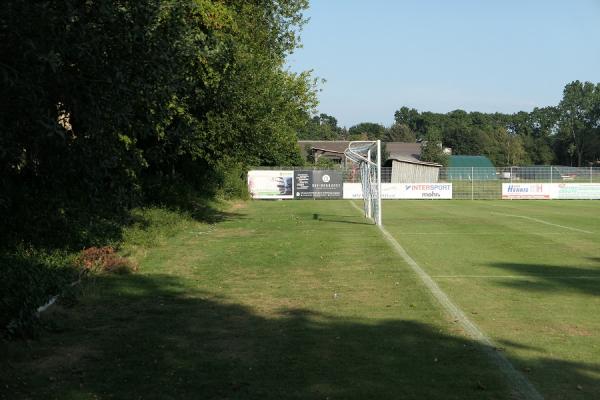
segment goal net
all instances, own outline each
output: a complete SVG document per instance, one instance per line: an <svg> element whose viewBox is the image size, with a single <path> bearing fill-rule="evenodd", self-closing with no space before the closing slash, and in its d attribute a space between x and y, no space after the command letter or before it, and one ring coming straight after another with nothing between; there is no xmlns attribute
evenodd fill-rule
<svg viewBox="0 0 600 400"><path fill-rule="evenodd" d="M381 225L381 144L379 140L376 141L354 141L350 142L348 147L345 151L345 156L350 160L357 164L359 168L359 175L364 203L365 216L372 219L377 225Z"/></svg>

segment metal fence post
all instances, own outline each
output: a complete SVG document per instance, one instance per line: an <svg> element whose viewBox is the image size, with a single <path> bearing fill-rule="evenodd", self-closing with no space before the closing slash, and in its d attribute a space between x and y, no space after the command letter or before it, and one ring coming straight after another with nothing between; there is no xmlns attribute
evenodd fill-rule
<svg viewBox="0 0 600 400"><path fill-rule="evenodd" d="M510 169L510 182L513 183L513 166L511 166Z"/></svg>
<svg viewBox="0 0 600 400"><path fill-rule="evenodd" d="M472 171L471 172L471 200L475 199L474 198L474 167L471 167Z"/></svg>
<svg viewBox="0 0 600 400"><path fill-rule="evenodd" d="M591 165L590 167L590 183L594 182L593 181L592 179L593 175L593 170Z"/></svg>
<svg viewBox="0 0 600 400"><path fill-rule="evenodd" d="M550 183L553 183L553 178L552 173L553 169L551 164L550 167Z"/></svg>

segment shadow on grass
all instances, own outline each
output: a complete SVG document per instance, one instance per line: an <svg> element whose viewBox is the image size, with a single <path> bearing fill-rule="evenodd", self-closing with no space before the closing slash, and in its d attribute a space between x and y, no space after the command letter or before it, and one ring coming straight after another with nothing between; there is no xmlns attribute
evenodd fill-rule
<svg viewBox="0 0 600 400"><path fill-rule="evenodd" d="M344 215L312 214L312 219L324 222L340 223L362 225L373 225L373 223L366 220L362 218L357 217L357 215L349 216ZM343 218L349 218L347 219L341 219Z"/></svg>
<svg viewBox="0 0 600 400"><path fill-rule="evenodd" d="M265 315L225 298L183 286L179 280L170 276L151 276L105 277L83 287L87 294L74 309L55 308L45 317L52 329L39 341L4 343L0 380L0 397L8 399L30 398L217 399L470 399L514 399L495 368L489 364L478 345L468 340L446 334L429 326L410 320L389 320L374 324L350 320L302 309L282 309L276 314ZM549 369L573 387L573 398L582 398L600 390L600 382L590 377L590 373L599 373L599 366L548 359L529 361L534 371ZM553 386L561 383L556 380L547 383L559 398L564 388ZM574 389L575 384L581 385L581 392Z"/></svg>
<svg viewBox="0 0 600 400"><path fill-rule="evenodd" d="M282 309L277 314L262 315L252 309L215 295L184 287L172 276L130 276L102 278L83 287L87 293L80 304L71 309L54 308L45 316L53 330L37 341L9 343L4 353L0 386L6 399L32 398L215 399L346 399L431 398L458 399L507 398L508 393L498 373L491 368L480 349L470 341L441 333L432 327L408 320L391 320L373 324L359 322L301 309Z"/></svg>
<svg viewBox="0 0 600 400"><path fill-rule="evenodd" d="M517 275L524 275L522 279L512 279L504 281L503 285L525 291L546 291L550 292L565 291L573 291L595 296L600 296L600 271L583 268L542 264L491 263L492 267L508 271Z"/></svg>
<svg viewBox="0 0 600 400"><path fill-rule="evenodd" d="M61 293L65 286L75 280L78 274L72 262L73 255L84 248L94 246L100 247L107 246L119 247L123 240L125 230L129 228L145 231L143 237L152 239L153 233L147 232L151 229L157 234L174 234L178 232L177 224L187 219L208 223L216 223L235 218L244 218L240 213L222 211L214 200L190 197L188 201L161 207L155 206L155 213L148 212L148 209L135 209L128 212L112 213L98 211L95 215L74 215L54 222L57 233L44 232L52 226L42 227L31 237L24 235L17 235L20 239L0 242L0 335L19 336L35 334L35 326L28 325L36 320L32 318L35 309L47 302L50 297ZM169 227L174 227L173 232L169 232Z"/></svg>

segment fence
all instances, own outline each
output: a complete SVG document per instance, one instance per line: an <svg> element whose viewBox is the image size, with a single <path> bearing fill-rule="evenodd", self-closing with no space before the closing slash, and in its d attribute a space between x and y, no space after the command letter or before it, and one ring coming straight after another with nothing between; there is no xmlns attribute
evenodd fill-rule
<svg viewBox="0 0 600 400"><path fill-rule="evenodd" d="M453 199L502 199L502 183L600 183L600 167L585 167L581 168L564 166L515 166L513 167L494 168L480 167L446 167L440 169L438 182L452 183ZM382 183L392 182L392 167L382 168ZM358 177L350 171L345 171L345 182L356 182Z"/></svg>
<svg viewBox="0 0 600 400"><path fill-rule="evenodd" d="M440 181L453 183L453 199L502 199L502 183L600 183L600 168L589 167L581 168L562 166L526 166L516 167L491 168L443 168L440 172Z"/></svg>
<svg viewBox="0 0 600 400"><path fill-rule="evenodd" d="M565 166L516 166L512 167L493 168L481 167L440 168L438 179L438 183L452 183L452 199L502 199L502 183L526 184L537 183L595 183L600 184L600 167L585 167L581 168ZM359 182L358 170L347 168L342 170L344 182ZM392 167L382 167L382 183L398 182L397 177L392 178ZM254 168L258 169L276 169L297 170L328 169L315 167L292 167L288 168L274 167L272 168ZM425 182L400 182L404 183L427 183Z"/></svg>

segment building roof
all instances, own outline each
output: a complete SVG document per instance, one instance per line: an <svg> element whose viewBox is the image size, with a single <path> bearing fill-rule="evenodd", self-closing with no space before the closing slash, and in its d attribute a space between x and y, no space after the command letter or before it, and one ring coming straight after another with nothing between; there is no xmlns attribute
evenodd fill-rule
<svg viewBox="0 0 600 400"><path fill-rule="evenodd" d="M490 160L484 156L470 156L461 155L457 156L450 156L449 163L449 167L447 171L447 178L450 180L493 180L498 179L497 176L496 169Z"/></svg>
<svg viewBox="0 0 600 400"><path fill-rule="evenodd" d="M386 150L389 154L389 159L397 159L417 161L419 160L421 152L421 143L393 142L385 142ZM297 141L304 155L306 155L307 150L311 149L333 153L339 154L343 154L349 143L349 141L305 141Z"/></svg>
<svg viewBox="0 0 600 400"><path fill-rule="evenodd" d="M487 157L483 156L454 155L450 156L449 163L449 167L454 168L461 168L470 167L483 168L481 167L495 168L491 161Z"/></svg>
<svg viewBox="0 0 600 400"><path fill-rule="evenodd" d="M418 165L428 166L441 168L443 165L438 163L428 162L424 161L405 158L390 157L388 160L406 163Z"/></svg>

